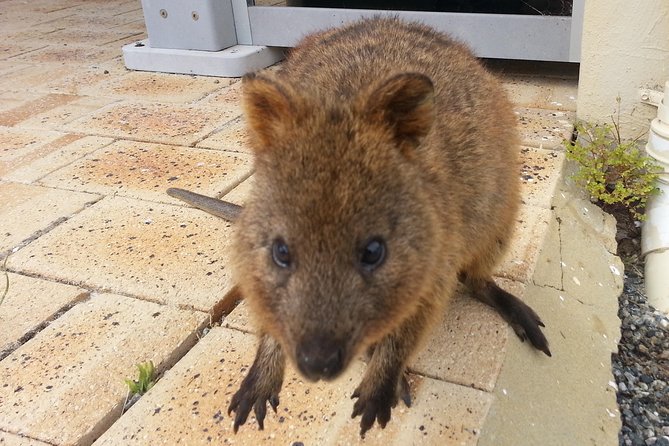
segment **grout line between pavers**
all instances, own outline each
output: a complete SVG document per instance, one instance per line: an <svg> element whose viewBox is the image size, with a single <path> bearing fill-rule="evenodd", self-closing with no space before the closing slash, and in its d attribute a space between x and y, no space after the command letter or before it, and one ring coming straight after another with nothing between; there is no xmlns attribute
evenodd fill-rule
<svg viewBox="0 0 669 446"><path fill-rule="evenodd" d="M51 315L43 321L38 324L27 332L17 340L12 343L4 350L0 351L0 361L1 361L33 338L52 323L58 319L78 304L86 301L90 299L91 295L91 291L84 291L76 296L73 300L64 305L58 309Z"/></svg>
<svg viewBox="0 0 669 446"><path fill-rule="evenodd" d="M30 440L32 440L46 445L53 446L59 446L57 444L42 440L35 437L32 437L23 433L13 432L0 428L0 433L5 433Z"/></svg>

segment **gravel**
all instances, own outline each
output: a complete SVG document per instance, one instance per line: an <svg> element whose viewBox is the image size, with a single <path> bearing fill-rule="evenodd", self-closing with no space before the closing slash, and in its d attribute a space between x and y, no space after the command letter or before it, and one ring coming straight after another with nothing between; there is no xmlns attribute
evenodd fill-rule
<svg viewBox="0 0 669 446"><path fill-rule="evenodd" d="M644 290L643 266L637 259L626 264L624 290L619 299L620 306L618 314L621 320L621 337L618 348L618 353L612 354L612 367L618 390L617 399L622 417L622 427L619 437L619 446L669 446L669 318L648 305Z"/></svg>

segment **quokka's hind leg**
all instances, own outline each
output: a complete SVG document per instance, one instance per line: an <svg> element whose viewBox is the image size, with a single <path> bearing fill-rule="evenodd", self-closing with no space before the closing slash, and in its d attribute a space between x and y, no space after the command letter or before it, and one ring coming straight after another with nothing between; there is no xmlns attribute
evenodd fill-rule
<svg viewBox="0 0 669 446"><path fill-rule="evenodd" d="M482 302L496 309L501 316L508 322L522 341L528 339L534 347L543 352L548 356L552 356L548 346L548 342L540 327L546 327L535 311L517 297L501 288L491 279L474 279L464 273L461 277L466 285L470 288L474 296Z"/></svg>

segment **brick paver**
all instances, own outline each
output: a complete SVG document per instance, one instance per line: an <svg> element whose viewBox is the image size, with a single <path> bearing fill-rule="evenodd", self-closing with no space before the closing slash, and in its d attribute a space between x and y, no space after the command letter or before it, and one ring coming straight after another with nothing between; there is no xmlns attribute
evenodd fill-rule
<svg viewBox="0 0 669 446"><path fill-rule="evenodd" d="M128 390L123 380L136 375L135 363L151 360L160 371L171 367L197 340L196 333L209 320L205 313L185 311L115 295L96 295L90 300L77 305L38 334L31 340L0 362L0 430L27 436L54 444L87 444L104 431L120 414Z"/></svg>
<svg viewBox="0 0 669 446"><path fill-rule="evenodd" d="M215 312L218 304L232 288L229 269L231 224L210 215L184 207L145 202L128 198L108 197L52 230L9 258L8 267L15 271L62 281L67 281L95 289L136 296L143 299L211 312Z"/></svg>
<svg viewBox="0 0 669 446"><path fill-rule="evenodd" d="M73 286L10 273L0 274L0 290L8 289L0 309L0 358L4 358L7 354L18 347L25 339L41 329L45 324L57 317L58 313L70 307L89 296L86 290ZM0 291L1 295L5 291Z"/></svg>

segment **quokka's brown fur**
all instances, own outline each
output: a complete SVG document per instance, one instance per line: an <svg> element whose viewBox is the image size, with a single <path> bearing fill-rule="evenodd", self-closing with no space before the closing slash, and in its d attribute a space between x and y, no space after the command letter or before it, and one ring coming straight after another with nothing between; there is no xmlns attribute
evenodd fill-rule
<svg viewBox="0 0 669 446"><path fill-rule="evenodd" d="M409 402L404 370L435 322L441 319L460 279L471 288L473 295L496 308L524 340L527 336L535 347L550 355L539 318L527 305L495 285L491 276L511 237L519 203L516 120L503 89L463 45L427 27L390 18L375 18L306 37L292 52L278 71L245 77L243 103L255 154L255 186L240 216L234 250L236 279L260 331L260 344L254 364L228 408L236 412L235 429L245 422L252 407L262 428L267 401L276 410L286 360L293 362L308 379L333 379L363 350L370 353L366 374L355 392L354 416L361 415L361 435L377 421L383 428L399 398Z"/></svg>

